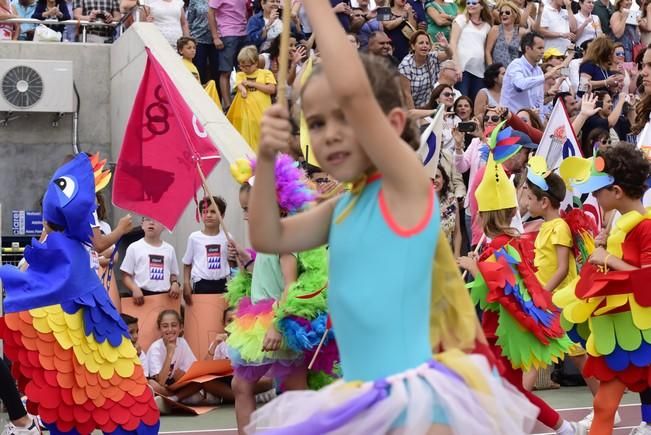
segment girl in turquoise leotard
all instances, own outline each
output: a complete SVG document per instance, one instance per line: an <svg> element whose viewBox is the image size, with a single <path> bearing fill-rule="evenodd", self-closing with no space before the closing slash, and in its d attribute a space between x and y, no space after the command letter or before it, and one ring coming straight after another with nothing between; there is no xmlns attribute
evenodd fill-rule
<svg viewBox="0 0 651 435"><path fill-rule="evenodd" d="M350 193L323 202L309 211L280 220L275 190L274 163L277 153L288 149L291 131L288 111L279 104L268 109L262 120L255 182L249 205L249 220L253 247L262 252L300 252L326 243L330 244L329 309L340 353L343 380L316 392L288 392L253 414L249 432L259 427L271 428L268 433L299 434L352 433L465 434L527 434L538 411L518 393L495 376L484 356L449 353L432 360L433 338L429 323L440 321L430 310L430 302L439 300L432 288L433 261L440 232L440 214L431 182L414 149L418 147L418 136L406 115L403 96L397 74L379 58L359 57L349 44L328 0L311 0L304 5L313 25L323 62L303 86L301 95L312 148L323 170L341 182L353 183ZM440 313L446 312L444 307L434 306Z"/></svg>

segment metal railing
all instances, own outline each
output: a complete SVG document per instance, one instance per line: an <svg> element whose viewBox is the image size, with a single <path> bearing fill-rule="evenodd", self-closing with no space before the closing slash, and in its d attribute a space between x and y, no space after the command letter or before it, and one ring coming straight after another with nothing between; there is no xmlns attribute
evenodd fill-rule
<svg viewBox="0 0 651 435"><path fill-rule="evenodd" d="M9 24L31 24L38 25L42 24L47 26L72 25L79 27L81 30L81 42L87 42L87 28L92 27L108 27L116 30L116 39L121 33L123 20L110 23L106 23L101 21L69 20L60 21L51 19L41 20L30 18L11 18L0 20L0 23Z"/></svg>

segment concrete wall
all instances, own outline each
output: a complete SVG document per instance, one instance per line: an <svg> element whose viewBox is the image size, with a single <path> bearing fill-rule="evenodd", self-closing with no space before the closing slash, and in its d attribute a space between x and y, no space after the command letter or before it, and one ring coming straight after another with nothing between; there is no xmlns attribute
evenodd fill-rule
<svg viewBox="0 0 651 435"><path fill-rule="evenodd" d="M224 197L228 205L226 216L226 224L229 231L238 242L246 241L245 227L238 201L239 184L235 183L230 174L229 165L236 159L254 153L181 62L180 58L152 23L135 23L111 48L111 129L113 157L115 161L119 155L126 125L146 63L145 47L148 47L173 81L189 106L205 129L222 156L222 160L208 177L208 184L213 194ZM183 256L188 235L201 227L195 220L195 206L192 202L186 209L173 234L164 237L175 246L179 259Z"/></svg>
<svg viewBox="0 0 651 435"><path fill-rule="evenodd" d="M6 127L0 127L0 200L2 206L2 234L11 234L11 209L38 210L40 197L50 176L66 155L72 153L72 115L66 114L57 127L52 127L52 114L20 114L20 118L10 121ZM81 111L79 119L79 134L80 148L85 151L99 151L105 155L109 154L111 143L109 100L110 46L95 44L62 44L0 41L0 59L73 60L74 79L81 101Z"/></svg>

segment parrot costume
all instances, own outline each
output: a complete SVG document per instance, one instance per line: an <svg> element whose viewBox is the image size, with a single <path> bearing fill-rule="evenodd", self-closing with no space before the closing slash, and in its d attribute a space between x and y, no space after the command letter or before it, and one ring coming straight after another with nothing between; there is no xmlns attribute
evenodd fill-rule
<svg viewBox="0 0 651 435"><path fill-rule="evenodd" d="M296 254L298 269L298 279L290 286L284 299L276 300L271 299L253 300L251 293L253 278L248 272L242 271L228 284L227 300L230 306L237 308L234 322L227 328L231 334L228 339L229 355L238 374L255 379L263 368L268 366L268 372L282 377L298 363L308 364L319 349L315 362L308 374L308 385L314 389L318 389L339 377L337 365L339 358L337 347L327 313L328 256L326 246ZM281 209L290 214L298 212L315 199L317 193L310 188L304 172L290 156L282 154L277 157L275 170L277 182L276 188L278 203ZM239 159L231 167L231 173L238 183L254 184L255 160ZM275 352L262 351L262 341L272 323L283 336L283 346Z"/></svg>
<svg viewBox="0 0 651 435"><path fill-rule="evenodd" d="M30 413L39 415L51 434L88 434L97 429L109 434L157 434L159 427L159 413L127 329L96 273L90 266L90 259L87 247L91 245L93 214L96 209L95 188L105 186L109 176L97 159L92 160L85 154L79 154L57 170L48 185L43 201L43 219L53 230L42 244L35 240L24 252L29 268L24 272L13 266L0 267L0 276L7 295L4 304L5 316L0 323L0 331L5 344L6 355L12 360L12 372L28 399L27 408Z"/></svg>

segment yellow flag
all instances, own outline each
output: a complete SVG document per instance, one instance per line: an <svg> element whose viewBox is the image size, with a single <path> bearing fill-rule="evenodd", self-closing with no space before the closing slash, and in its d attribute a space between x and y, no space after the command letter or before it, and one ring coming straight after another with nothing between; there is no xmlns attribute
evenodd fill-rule
<svg viewBox="0 0 651 435"><path fill-rule="evenodd" d="M318 162L317 162L312 149L310 145L310 141L308 129L306 121L302 111L301 110L300 119L300 146L303 154L308 163L317 166L319 166ZM313 65L312 62L312 57L307 62L303 73L300 81L301 87L311 74Z"/></svg>

